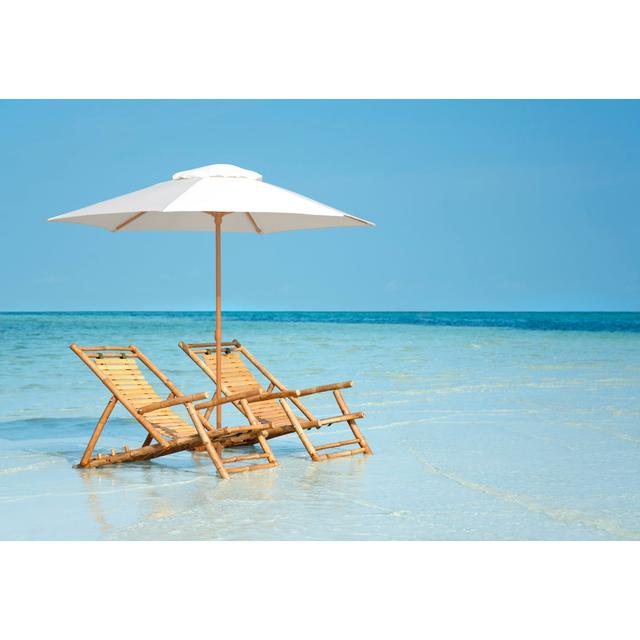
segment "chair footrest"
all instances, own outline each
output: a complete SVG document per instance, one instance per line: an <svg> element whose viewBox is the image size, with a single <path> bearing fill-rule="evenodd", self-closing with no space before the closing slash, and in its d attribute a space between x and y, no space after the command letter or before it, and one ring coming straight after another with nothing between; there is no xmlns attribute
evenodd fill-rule
<svg viewBox="0 0 640 640"><path fill-rule="evenodd" d="M363 447L359 447L359 448L337 452L320 456L320 459L323 460L350 456L362 453L363 454L367 452Z"/></svg>
<svg viewBox="0 0 640 640"><path fill-rule="evenodd" d="M269 468L273 467L278 466L278 462L268 462L268 463L248 465L247 466L231 468L226 468L226 471L230 474Z"/></svg>
<svg viewBox="0 0 640 640"><path fill-rule="evenodd" d="M223 464L233 463L235 462L253 460L261 459L263 458L268 459L268 454L264 453L258 453L254 454L249 454L237 456L226 458L222 458Z"/></svg>
<svg viewBox="0 0 640 640"><path fill-rule="evenodd" d="M355 439L351 439L353 440L348 440L332 443L321 445L315 447L316 451L324 450L331 448L335 448L352 444L360 444L359 440Z"/></svg>

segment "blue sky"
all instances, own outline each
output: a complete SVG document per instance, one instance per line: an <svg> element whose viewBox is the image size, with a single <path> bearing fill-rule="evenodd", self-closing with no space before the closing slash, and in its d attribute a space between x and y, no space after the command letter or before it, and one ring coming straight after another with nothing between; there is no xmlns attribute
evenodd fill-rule
<svg viewBox="0 0 640 640"><path fill-rule="evenodd" d="M228 310L640 310L640 101L0 101L0 165L2 205L0 310L181 310L213 308L213 237L205 233L113 233L78 225L47 224L48 217L171 178L173 172L212 163L231 163L263 173L264 179L378 223L376 229L337 229L268 235L228 234L223 237L223 298Z"/></svg>

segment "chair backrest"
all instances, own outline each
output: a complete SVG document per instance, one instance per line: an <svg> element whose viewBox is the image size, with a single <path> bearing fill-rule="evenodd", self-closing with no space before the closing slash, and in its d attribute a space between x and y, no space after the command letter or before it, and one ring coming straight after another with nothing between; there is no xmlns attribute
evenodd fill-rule
<svg viewBox="0 0 640 640"><path fill-rule="evenodd" d="M261 393L265 391L264 387L260 383L253 372L249 369L241 353L237 350L226 349L222 352L221 363L221 384L227 394L233 394L248 391L254 391L257 393ZM201 356L204 362L213 373L215 379L216 365L216 359L215 350L206 350Z"/></svg>
<svg viewBox="0 0 640 640"><path fill-rule="evenodd" d="M137 357L130 353L122 352L115 357L101 352L94 354L88 355L92 359L94 364L104 375L108 377L120 392L136 409L149 403L163 400L144 375L139 367Z"/></svg>
<svg viewBox="0 0 640 640"><path fill-rule="evenodd" d="M257 361L238 341L222 343L221 358L221 392L226 396L250 390L260 394L267 391L255 375L254 371L258 371L272 383L282 389L281 383L268 371L262 366L258 366ZM215 343L199 343L189 344L180 342L180 346L189 356L207 375L216 385L216 348ZM257 402L251 402L250 407L252 412L259 422L288 423L289 419L279 402L273 399ZM239 403L234 403L239 410L244 413Z"/></svg>
<svg viewBox="0 0 640 640"><path fill-rule="evenodd" d="M71 348L101 380L124 406L139 420L136 410L145 405L167 399L161 397L145 376L139 365L141 361L147 370L163 383L172 393L178 391L174 385L170 386L149 367L150 361L135 346L123 347L81 347L71 344ZM194 427L186 422L170 408L162 408L145 414L145 419L149 421L165 435L174 436L193 432Z"/></svg>

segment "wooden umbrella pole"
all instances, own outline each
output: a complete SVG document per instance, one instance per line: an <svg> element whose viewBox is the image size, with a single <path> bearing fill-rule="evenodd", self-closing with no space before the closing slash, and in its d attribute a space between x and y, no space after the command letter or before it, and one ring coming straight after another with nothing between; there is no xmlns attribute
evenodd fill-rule
<svg viewBox="0 0 640 640"><path fill-rule="evenodd" d="M221 318L221 228L223 213L214 213L215 222L216 284L216 327L215 331L216 351L216 390L215 397L218 402L221 400L221 341L222 343ZM216 405L216 423L217 429L221 429L222 425L222 404Z"/></svg>

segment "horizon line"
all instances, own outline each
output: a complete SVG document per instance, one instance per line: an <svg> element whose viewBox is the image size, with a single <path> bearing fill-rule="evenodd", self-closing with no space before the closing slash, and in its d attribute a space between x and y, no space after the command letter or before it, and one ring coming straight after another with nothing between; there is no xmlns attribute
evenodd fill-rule
<svg viewBox="0 0 640 640"><path fill-rule="evenodd" d="M501 309L482 310L478 309L452 310L443 309L421 310L355 310L341 309L319 310L281 309L272 310L254 309L229 309L221 311L223 314L228 313L363 313L492 313L628 313L632 314L640 313L640 309L636 310L624 310L608 309L604 310L586 309L546 309L542 310L520 309L513 310ZM203 313L215 315L215 309L175 309L171 310L163 309L95 309L91 310L83 309L41 309L37 310L21 309L14 309L10 310L0 310L0 314L26 314L31 313L35 314L62 313L82 313L86 314L95 313Z"/></svg>

